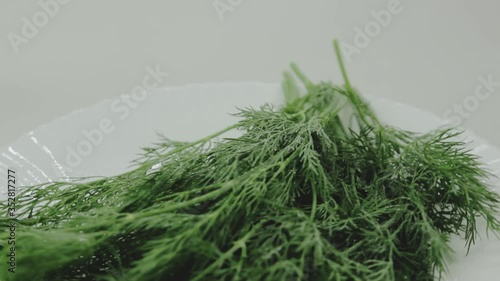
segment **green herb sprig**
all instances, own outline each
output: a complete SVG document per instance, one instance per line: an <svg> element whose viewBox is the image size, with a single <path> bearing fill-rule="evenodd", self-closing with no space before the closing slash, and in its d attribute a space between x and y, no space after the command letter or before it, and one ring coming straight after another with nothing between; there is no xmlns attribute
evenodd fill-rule
<svg viewBox="0 0 500 281"><path fill-rule="evenodd" d="M18 197L18 266L16 275L8 275L3 262L0 269L0 280L59 280L222 281L251 280L369 281L434 280L446 271L446 257L452 253L448 243L451 235L463 235L467 248L478 238L477 221L484 218L489 229L498 232L500 227L498 218L499 196L485 183L491 176L459 139L460 133L450 129L421 134L405 131L382 124L368 104L353 88L348 80L338 46L334 43L346 85L339 86L326 82L314 84L293 64L291 73L285 73L283 87L287 104L281 108L265 105L257 109L249 108L239 111L240 122L231 127L193 143L178 142L165 139L155 146L146 149L135 170L110 178L89 178L69 183L63 182L31 187ZM227 131L236 129L242 133L239 138L219 139ZM301 89L294 76L305 88L308 94L300 96ZM1 233L1 241L6 241L7 233ZM3 202L0 210L6 213L7 207ZM5 226L9 221L1 218L0 223ZM346 118L342 112L353 113Z"/></svg>

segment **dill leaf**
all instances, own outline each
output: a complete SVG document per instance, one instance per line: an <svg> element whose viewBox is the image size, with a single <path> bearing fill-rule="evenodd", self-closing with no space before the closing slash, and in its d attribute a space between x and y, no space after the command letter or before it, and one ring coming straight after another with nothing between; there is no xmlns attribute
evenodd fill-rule
<svg viewBox="0 0 500 281"><path fill-rule="evenodd" d="M486 183L491 176L481 165L479 159L468 150L455 129L446 129L420 134L382 124L367 102L351 86L336 42L335 47L346 85L340 86L327 82L313 83L292 63L292 73L285 73L283 87L287 103L281 108L265 105L259 108L241 109L237 115L240 121L235 125L195 142L187 143L164 139L153 147L145 148L135 170L113 177L46 184L29 188L17 198L19 211L18 252L19 265L15 275L6 276L4 267L0 272L1 279L30 280L114 280L169 281L252 280L369 281L432 280L446 271L446 257L453 253L448 243L452 234L463 235L465 245L470 248L478 237L477 221L484 218L488 228L496 233L500 230L498 217L499 197ZM217 139L228 130L240 130L241 136L237 138ZM296 77L308 92L302 96ZM10 222L2 217L0 224L6 226ZM8 207L2 202L0 210L5 213ZM8 233L0 233L4 242ZM352 112L346 119L344 112Z"/></svg>

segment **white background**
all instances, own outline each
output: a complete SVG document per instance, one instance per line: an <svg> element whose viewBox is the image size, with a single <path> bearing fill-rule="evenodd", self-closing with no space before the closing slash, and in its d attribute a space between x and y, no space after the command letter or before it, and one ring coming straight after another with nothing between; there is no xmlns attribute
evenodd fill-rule
<svg viewBox="0 0 500 281"><path fill-rule="evenodd" d="M23 37L23 16L33 23L33 16L43 10L37 1L1 1L0 6L0 73L0 147L8 144L26 132L74 110L92 105L105 98L112 98L130 91L134 86L141 85L147 66L160 66L161 70L171 74L160 86L177 85L194 82L221 81L255 81L278 82L291 61L297 62L311 79L341 81L330 43L334 37L353 45L356 27L363 28L375 19L371 13L387 9L388 0L354 1L300 0L244 0L225 13L217 13L213 0L202 1L160 0L124 1L73 0L59 8L26 44L19 44L17 53L8 35L14 33ZM417 0L400 0L401 12L393 15L389 24L381 29L347 66L353 84L364 93L380 96L416 106L442 116L455 105L473 97L475 89L479 84L478 77L492 75L494 81L500 81L500 2L493 0ZM464 121L463 126L471 129L495 145L500 146L497 109L500 105L500 86L488 99L481 101ZM219 0L223 3L236 3L240 1Z"/></svg>

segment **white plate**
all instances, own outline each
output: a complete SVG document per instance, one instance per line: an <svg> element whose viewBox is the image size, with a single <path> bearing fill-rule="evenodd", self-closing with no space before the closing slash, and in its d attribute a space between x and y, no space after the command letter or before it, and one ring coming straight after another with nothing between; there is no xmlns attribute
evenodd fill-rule
<svg viewBox="0 0 500 281"><path fill-rule="evenodd" d="M281 92L279 84L247 82L243 83L218 83L196 84L157 90L147 95L142 101L132 98L130 104L119 98L112 100L107 100L87 109L77 111L38 128L22 137L7 147L0 150L0 177L7 180L6 169L14 169L18 176L18 186L25 186L72 177L101 175L108 176L123 172L130 168L131 161L136 159L141 147L145 147L158 140L157 132L175 140L192 141L229 126L237 120L227 113L237 113L236 107L259 106L267 102L278 104L282 102ZM495 280L500 276L500 240L490 236L490 240L479 241L466 258L462 240L454 239L453 244L456 254L450 265L450 274L447 281L478 280L482 281ZM412 131L423 132L442 126L446 122L429 113L410 106L371 96L366 96L384 122ZM468 140L472 141L473 150L494 173L500 173L500 151L470 132L466 132ZM491 183L495 189L500 185L498 181ZM5 199L5 188L0 198Z"/></svg>

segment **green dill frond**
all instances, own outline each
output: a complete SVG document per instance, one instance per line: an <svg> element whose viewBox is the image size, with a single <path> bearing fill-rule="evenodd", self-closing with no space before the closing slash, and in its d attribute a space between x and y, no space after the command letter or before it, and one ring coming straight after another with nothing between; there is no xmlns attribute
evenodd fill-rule
<svg viewBox="0 0 500 281"><path fill-rule="evenodd" d="M28 188L17 198L18 218L18 269L15 275L6 275L5 264L0 265L0 280L68 280L219 281L223 280L308 281L371 281L430 280L446 271L446 257L453 252L448 243L452 234L463 235L465 245L470 248L478 237L478 219L486 220L488 229L499 232L500 224L498 218L500 198L486 183L491 176L460 139L460 133L450 129L419 134L381 124L375 113L350 84L336 44L337 53L346 86L337 86L328 82L312 83L295 64L291 69L308 93L301 96L301 87L290 73L286 73L283 83L287 104L280 108L268 104L258 108L240 109L236 125L194 142L177 142L166 138L144 150L133 171L110 178L89 178ZM239 138L219 138L229 130L240 130ZM0 237L5 242L9 233L1 232ZM0 210L6 213L8 206L2 202ZM0 224L6 226L10 221L2 218Z"/></svg>

